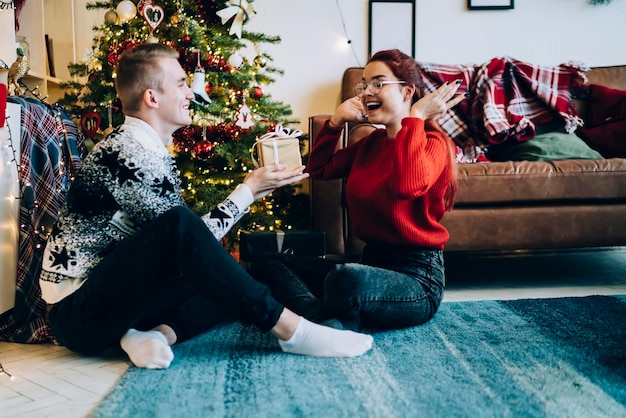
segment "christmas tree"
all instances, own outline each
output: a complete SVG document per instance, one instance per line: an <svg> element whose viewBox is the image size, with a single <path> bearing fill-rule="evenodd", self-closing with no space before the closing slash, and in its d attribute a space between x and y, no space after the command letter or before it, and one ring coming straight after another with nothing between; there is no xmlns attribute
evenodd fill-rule
<svg viewBox="0 0 626 418"><path fill-rule="evenodd" d="M191 104L193 124L174 133L173 150L182 176L184 199L195 213L204 214L223 200L254 166L250 151L257 139L263 135L294 123L289 106L264 93L263 87L273 82L283 71L271 65L273 60L265 51L264 45L280 43L280 37L248 32L244 28L247 21L255 16L253 0L140 0L136 2L113 0L86 4L88 10L103 9L103 24L93 29L96 35L91 50L82 62L70 64L70 71L79 81L64 83L66 94L59 102L77 119L85 135L96 142L124 121L114 87L115 67L121 53L141 43L158 41L179 50L181 64L188 74L195 97ZM305 195L297 194L297 185L282 188L255 204L239 224L240 230L304 229L308 228L308 202ZM229 245L235 242L237 231L232 231L226 239ZM255 51L246 57L245 49Z"/></svg>

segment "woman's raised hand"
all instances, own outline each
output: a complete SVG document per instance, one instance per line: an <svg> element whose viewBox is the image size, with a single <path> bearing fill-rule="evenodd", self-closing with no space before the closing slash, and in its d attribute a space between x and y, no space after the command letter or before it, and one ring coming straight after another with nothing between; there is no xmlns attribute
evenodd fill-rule
<svg viewBox="0 0 626 418"><path fill-rule="evenodd" d="M331 124L336 127L343 127L344 123L349 122L366 122L367 115L362 101L360 97L356 96L342 102L332 116L330 120Z"/></svg>
<svg viewBox="0 0 626 418"><path fill-rule="evenodd" d="M446 111L462 101L466 97L463 95L454 96L461 83L461 79L455 82L451 83L446 82L434 91L424 96L411 106L410 115L424 120L431 119L438 119L444 115Z"/></svg>

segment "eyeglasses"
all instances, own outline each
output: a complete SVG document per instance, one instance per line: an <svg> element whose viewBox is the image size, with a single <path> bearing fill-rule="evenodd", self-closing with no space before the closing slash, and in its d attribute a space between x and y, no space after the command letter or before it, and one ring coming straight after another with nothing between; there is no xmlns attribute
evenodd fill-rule
<svg viewBox="0 0 626 418"><path fill-rule="evenodd" d="M357 96L363 95L369 86L371 93L375 95L379 93L384 85L391 84L405 84L405 81L382 81L378 79L372 79L369 83L359 82L354 86L354 90Z"/></svg>

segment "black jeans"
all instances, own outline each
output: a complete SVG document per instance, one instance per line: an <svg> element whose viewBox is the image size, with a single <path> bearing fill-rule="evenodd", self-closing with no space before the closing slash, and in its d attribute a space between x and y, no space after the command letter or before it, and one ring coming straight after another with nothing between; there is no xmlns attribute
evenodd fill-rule
<svg viewBox="0 0 626 418"><path fill-rule="evenodd" d="M426 322L434 316L442 300L445 282L443 251L435 249L426 249L370 244L365 247L362 262L342 264L319 258L285 254L266 254L252 264L251 274L259 281L268 285L277 299L291 310L315 322L337 319L347 328L395 329L418 325Z"/></svg>
<svg viewBox="0 0 626 418"><path fill-rule="evenodd" d="M119 345L120 340L129 328L149 329L161 323L169 325L175 330L180 342L210 328L223 320L237 320L255 325L263 331L268 331L276 324L284 306L273 298L268 288L253 279L228 253L215 238L200 218L184 207L175 207L165 213L120 244L91 271L83 285L73 293L52 307L49 317L50 327L60 343L74 351L86 354L96 354Z"/></svg>

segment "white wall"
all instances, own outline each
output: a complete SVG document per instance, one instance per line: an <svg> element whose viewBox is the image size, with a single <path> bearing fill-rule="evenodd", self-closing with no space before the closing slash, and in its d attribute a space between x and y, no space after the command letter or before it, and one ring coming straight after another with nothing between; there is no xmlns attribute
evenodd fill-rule
<svg viewBox="0 0 626 418"><path fill-rule="evenodd" d="M417 0L416 17L416 58L423 61L452 64L481 63L497 56L506 55L535 64L554 65L569 61L579 61L590 66L617 65L626 64L626 0L614 0L608 5L591 6L586 0L516 0L514 10L498 11L467 11L466 0ZM362 66L367 59L368 0L254 0L257 13L246 26L248 30L281 36L282 42L278 45L268 46L267 51L273 58L276 66L285 70L285 75L264 89L275 99L288 103L301 123L300 129L306 130L309 116L317 113L332 112L338 104L341 78L344 70L351 66ZM342 11L345 23L356 57L347 43L337 4ZM252 53L246 58L254 59Z"/></svg>
<svg viewBox="0 0 626 418"><path fill-rule="evenodd" d="M16 60L15 46L14 14L14 9L0 9L0 58L9 66Z"/></svg>

